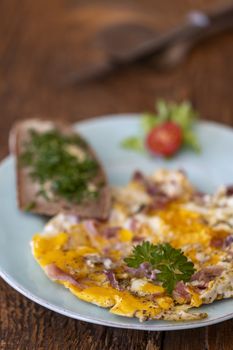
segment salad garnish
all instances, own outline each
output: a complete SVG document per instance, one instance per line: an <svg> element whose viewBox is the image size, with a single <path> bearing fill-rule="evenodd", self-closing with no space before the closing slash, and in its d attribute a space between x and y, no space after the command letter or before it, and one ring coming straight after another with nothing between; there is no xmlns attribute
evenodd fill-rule
<svg viewBox="0 0 233 350"><path fill-rule="evenodd" d="M146 113L142 115L140 122L140 131L139 135L129 137L123 140L121 144L123 148L130 150L141 152L146 150L150 152L151 154L164 157L172 157L183 148L189 148L196 152L200 152L201 148L194 127L199 114L193 109L193 108L190 102L186 101L179 103L166 102L165 100L158 100L156 104L156 113Z"/></svg>

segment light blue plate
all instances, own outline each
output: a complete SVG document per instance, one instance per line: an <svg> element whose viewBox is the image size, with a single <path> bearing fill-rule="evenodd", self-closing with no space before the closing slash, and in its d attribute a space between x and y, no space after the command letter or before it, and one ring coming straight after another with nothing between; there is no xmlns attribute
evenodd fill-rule
<svg viewBox="0 0 233 350"><path fill-rule="evenodd" d="M179 323L162 321L153 321L140 323L135 319L126 318L113 315L106 310L79 300L63 287L50 281L33 258L30 251L29 242L33 234L41 230L45 222L38 216L23 213L18 210L16 204L14 160L11 156L2 161L0 169L0 276L18 291L35 302L59 313L80 320L114 327L147 330L173 330L200 327L224 321L233 317L233 300L220 301L208 306L202 307L201 311L207 312L209 316L206 320ZM95 149L105 167L111 184L125 184L135 169L140 169L148 174L161 167L172 168L181 168L185 169L193 182L202 190L211 191L221 184L233 183L232 153L233 149L233 132L230 128L213 123L201 122L197 128L197 132L203 149L201 154L197 155L189 151L184 151L172 160L167 161L123 150L119 147L120 141L124 138L138 133L138 117L134 115L114 115L77 123L76 129L85 136Z"/></svg>

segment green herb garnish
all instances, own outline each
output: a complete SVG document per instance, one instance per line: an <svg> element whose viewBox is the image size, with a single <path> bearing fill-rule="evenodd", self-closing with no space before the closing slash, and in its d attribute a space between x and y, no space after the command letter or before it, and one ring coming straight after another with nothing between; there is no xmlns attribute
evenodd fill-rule
<svg viewBox="0 0 233 350"><path fill-rule="evenodd" d="M30 130L30 139L25 143L23 152L20 159L21 165L29 167L32 179L39 182L40 188L37 195L49 200L49 192L74 202L79 203L87 197L94 198L98 195L98 191L90 187L90 183L95 177L99 168L98 163L85 152L85 156L81 160L75 153L75 149L79 148L85 151L87 147L86 143L77 135L73 135L69 136L61 134L59 131L55 130L48 131L43 133L39 133L34 130ZM74 147L72 153L70 147Z"/></svg>
<svg viewBox="0 0 233 350"><path fill-rule="evenodd" d="M122 147L126 149L129 149L141 152L145 150L144 149L143 139L136 137L130 137L122 141Z"/></svg>
<svg viewBox="0 0 233 350"><path fill-rule="evenodd" d="M24 207L24 211L27 212L31 211L32 210L36 207L36 202L33 201L29 203Z"/></svg>
<svg viewBox="0 0 233 350"><path fill-rule="evenodd" d="M146 135L155 127L167 122L172 122L177 124L181 128L183 136L183 141L182 146L189 148L196 152L200 152L201 148L196 134L194 128L195 123L198 117L198 113L194 110L190 102L186 101L178 104L174 103L170 103L163 100L158 100L155 107L156 111L155 113L144 113L141 118L140 123L140 134L137 136L132 136L123 140L121 144L123 148L142 152L145 148L144 143Z"/></svg>
<svg viewBox="0 0 233 350"><path fill-rule="evenodd" d="M130 267L134 268L138 268L142 263L146 262L150 264L151 268L159 271L156 277L156 280L162 282L163 287L167 290L168 294L171 294L175 287L178 281L182 281L186 282L190 280L191 277L195 271L193 263L187 259L187 258L180 249L174 249L171 245L167 243L155 245L149 242L145 241L140 245L135 246L131 255L124 259L125 263Z"/></svg>

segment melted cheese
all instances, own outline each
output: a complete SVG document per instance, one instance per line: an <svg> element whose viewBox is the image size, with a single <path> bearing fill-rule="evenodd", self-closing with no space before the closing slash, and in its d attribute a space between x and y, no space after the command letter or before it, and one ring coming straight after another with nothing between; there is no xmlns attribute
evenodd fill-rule
<svg viewBox="0 0 233 350"><path fill-rule="evenodd" d="M78 289L78 288L71 285L70 284L70 289L72 293L82 300L93 303L99 306L106 308L112 307L115 303L115 300L117 293L118 295L117 291L110 287L101 287L97 286L89 287L83 290Z"/></svg>
<svg viewBox="0 0 233 350"><path fill-rule="evenodd" d="M191 295L191 301L190 305L194 307L198 307L202 304L202 300L199 294L196 292L191 288L189 288L189 291Z"/></svg>
<svg viewBox="0 0 233 350"><path fill-rule="evenodd" d="M167 296L163 297L158 297L157 296L156 301L161 308L165 310L169 310L173 305L174 303L172 298Z"/></svg>
<svg viewBox="0 0 233 350"><path fill-rule="evenodd" d="M58 233L60 234L50 236L40 235L38 234L33 237L33 253L35 257L42 267L54 263L60 268L65 271L67 271L67 268L71 267L74 269L79 269L83 265L82 260L83 256L97 252L94 248L86 246L80 246L75 249L69 250L63 249L68 240L69 236L65 233Z"/></svg>
<svg viewBox="0 0 233 350"><path fill-rule="evenodd" d="M156 285L147 281L148 280L142 279L136 279L132 280L130 289L134 292L141 296L142 296L153 294L164 294L165 290L162 286Z"/></svg>
<svg viewBox="0 0 233 350"><path fill-rule="evenodd" d="M179 207L171 207L170 210L166 210L159 212L159 216L167 226L167 231L170 232L170 235L168 234L169 239L174 247L181 247L190 244L199 243L204 245L208 245L210 240L210 229L205 225L201 222L200 215L181 208Z"/></svg>
<svg viewBox="0 0 233 350"><path fill-rule="evenodd" d="M120 239L123 242L128 242L132 240L133 236L133 235L132 231L125 229L121 229L119 233Z"/></svg>
<svg viewBox="0 0 233 350"><path fill-rule="evenodd" d="M110 287L98 287L96 286L87 288L83 290L74 286L69 283L64 283L66 287L70 289L70 291L80 299L87 302L90 302L104 308L111 308L110 311L111 313L128 317L138 317L141 321L147 319L152 319L161 313L162 309L166 310L170 308L172 304L172 299L168 297L162 298L158 298L157 303L151 301L147 301L132 295L128 291L121 292L114 289Z"/></svg>
<svg viewBox="0 0 233 350"><path fill-rule="evenodd" d="M136 297L127 292L123 292L120 294L116 295L116 303L110 310L110 312L119 315L129 317L138 317L141 321L150 318L155 318L162 310L158 305L151 301L144 300Z"/></svg>

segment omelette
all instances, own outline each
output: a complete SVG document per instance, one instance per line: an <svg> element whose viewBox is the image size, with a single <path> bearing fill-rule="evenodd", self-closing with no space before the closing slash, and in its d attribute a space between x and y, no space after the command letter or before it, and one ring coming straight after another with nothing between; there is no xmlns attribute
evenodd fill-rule
<svg viewBox="0 0 233 350"><path fill-rule="evenodd" d="M212 195L199 192L190 182L185 172L162 169L147 177L137 170L128 185L112 189L112 204L110 216L107 221L81 220L75 215L60 214L49 221L42 232L35 235L31 243L33 255L50 280L61 284L81 300L107 309L113 314L128 317L136 317L141 321L162 319L175 321L198 320L207 317L206 313L201 312L197 309L202 305L233 296L233 187L222 186ZM165 259L159 266L156 251L161 253L161 248L170 250ZM149 256L143 260L144 256L140 255L142 251ZM182 271L186 266L188 274L184 275ZM153 254L147 249L154 249ZM176 263L180 258L180 264Z"/></svg>

